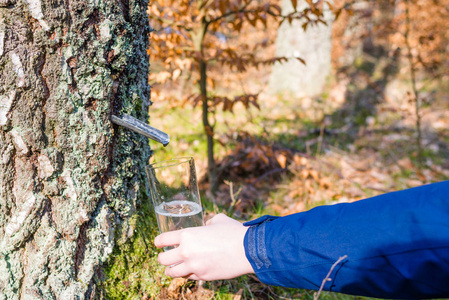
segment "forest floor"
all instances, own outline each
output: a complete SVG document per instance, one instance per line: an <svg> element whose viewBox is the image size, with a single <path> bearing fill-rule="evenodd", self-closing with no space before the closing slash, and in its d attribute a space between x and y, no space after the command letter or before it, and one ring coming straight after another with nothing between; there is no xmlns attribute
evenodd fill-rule
<svg viewBox="0 0 449 300"><path fill-rule="evenodd" d="M402 81L389 82L380 92L378 86L354 78L330 85L328 93L319 97L299 99L285 96L261 94L259 100L260 110L236 108L234 113L215 113L215 154L221 182L216 196L211 196L206 178L207 162L206 140L202 129L200 109L186 105L182 106L156 101L150 109L150 124L168 133L172 139L166 148L150 141L153 152L152 162L180 156L193 156L200 179L199 183L206 220L221 211L243 222L267 214L282 216L311 209L315 206L355 201L384 193L449 179L449 106L448 83L441 82L431 88L421 91L421 158L417 143L416 112L414 103L407 97L408 85ZM134 226L137 233L131 243L125 243L116 249L106 275L108 279L105 284L109 299L313 299L314 291L278 288L264 285L254 276L243 276L237 279L200 283L183 279L169 279L163 273L163 269L156 261L158 250L150 245L157 232L151 206L144 203ZM320 299L363 299L353 296L323 292Z"/></svg>
<svg viewBox="0 0 449 300"><path fill-rule="evenodd" d="M303 211L319 205L354 201L384 193L449 179L449 95L438 91L431 94L422 94L426 101L421 110L422 151L420 159L417 143L415 108L413 102L405 101L399 96L386 92L373 103L366 104L359 99L352 104L347 101L352 97L345 96L346 101L338 101L330 96L326 98L299 99L261 95L261 109L238 114L223 114L216 117L216 158L222 182L217 196L212 197L208 191L208 181L199 182L207 219L221 211L244 222L265 214L284 215ZM255 276L245 276L238 279L200 284L182 279L165 282L157 299L313 299L313 292L309 291L269 287L260 283ZM201 125L196 120L201 120L201 112L191 107L171 108L165 103L155 103L151 110L151 120L157 120L157 126L171 135L171 143L166 149L154 145L154 160L187 155L195 158L200 177L206 174L206 145ZM324 292L320 298L347 299L355 297ZM331 92L336 93L340 87L336 85Z"/></svg>

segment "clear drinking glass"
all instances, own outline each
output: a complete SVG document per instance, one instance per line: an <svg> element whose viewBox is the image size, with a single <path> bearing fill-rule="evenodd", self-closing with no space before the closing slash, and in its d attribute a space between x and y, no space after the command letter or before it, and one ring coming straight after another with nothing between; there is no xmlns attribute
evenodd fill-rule
<svg viewBox="0 0 449 300"><path fill-rule="evenodd" d="M194 161L193 157L182 157L174 159L158 162L151 164L146 167L146 171L149 183L151 197L153 202L159 228L161 233L191 227L204 225L201 202L198 187ZM165 247L170 249L171 247Z"/></svg>

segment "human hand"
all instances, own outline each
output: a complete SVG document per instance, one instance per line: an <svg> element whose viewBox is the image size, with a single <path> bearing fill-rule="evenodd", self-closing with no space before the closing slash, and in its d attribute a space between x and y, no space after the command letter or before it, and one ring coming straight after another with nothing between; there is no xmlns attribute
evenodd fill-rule
<svg viewBox="0 0 449 300"><path fill-rule="evenodd" d="M178 246L178 247L168 251L158 254L158 260L162 265L169 266L165 271L166 275L173 277L185 277L196 280L216 280L233 278L245 274L254 273L251 265L246 257L243 240L246 232L248 228L244 226L239 222L230 218L223 214L218 214L206 223L206 226L188 228L164 233L156 237L154 243L159 248L170 246Z"/></svg>

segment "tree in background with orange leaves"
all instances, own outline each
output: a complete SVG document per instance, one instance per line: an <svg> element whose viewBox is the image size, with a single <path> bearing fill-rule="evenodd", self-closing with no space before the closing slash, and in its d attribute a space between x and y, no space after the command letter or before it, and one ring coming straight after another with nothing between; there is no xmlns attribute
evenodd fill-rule
<svg viewBox="0 0 449 300"><path fill-rule="evenodd" d="M242 103L246 109L252 106L258 107L258 93L241 93L233 92L233 96L216 94L220 83L220 72L214 72L215 77L211 77L211 69L223 68L238 73L244 72L251 67L257 67L287 60L286 56L265 58L259 54L271 41L267 41L266 37L259 40L244 40L240 38L243 32L248 30L263 31L284 21L291 22L295 19L305 19L304 28L309 24L323 22L323 1L314 2L307 0L309 5L302 11L296 10L286 15L282 14L278 1L242 0L207 0L189 1L157 0L149 6L149 15L154 31L151 38L150 59L151 63L158 62L163 63L163 70L150 75L150 83L161 84L169 80L175 81L183 77L196 84L197 90L189 93L184 97L175 99L184 103L191 102L194 106L201 105L202 111L202 122L207 138L208 174L211 190L215 191L218 184L215 171L214 148L214 115L217 110L228 111L232 112L236 103ZM337 14L342 10L333 7L330 3L326 2L329 7ZM297 0L292 0L293 7L297 7ZM296 58L303 62L301 58Z"/></svg>

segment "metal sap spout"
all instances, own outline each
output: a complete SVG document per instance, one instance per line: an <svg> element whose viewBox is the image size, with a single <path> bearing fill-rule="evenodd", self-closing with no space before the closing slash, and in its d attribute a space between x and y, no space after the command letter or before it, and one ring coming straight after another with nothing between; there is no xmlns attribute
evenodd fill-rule
<svg viewBox="0 0 449 300"><path fill-rule="evenodd" d="M122 114L124 115L120 118L114 115L113 114L111 118L112 122L116 124L127 128L145 136L158 142L164 145L164 147L168 145L170 141L170 138L168 134L157 129L127 114Z"/></svg>

